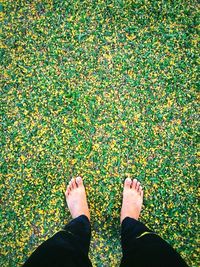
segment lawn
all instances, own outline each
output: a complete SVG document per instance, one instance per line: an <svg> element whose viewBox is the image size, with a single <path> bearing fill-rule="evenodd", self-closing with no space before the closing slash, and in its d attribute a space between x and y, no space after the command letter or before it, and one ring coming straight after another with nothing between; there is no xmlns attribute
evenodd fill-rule
<svg viewBox="0 0 200 267"><path fill-rule="evenodd" d="M64 1L10 0L2 2L0 9L2 28L1 37L1 142L2 146L1 163L0 208L1 238L0 266L16 267L23 263L36 247L63 227L71 218L66 205L64 194L67 183L73 177L80 175L84 178L91 213L92 233L90 256L94 266L101 267L118 266L121 256L119 220L124 177L136 177L141 183L144 189L144 202L140 220L155 231L175 248L190 266L199 267L197 245L198 215L197 190L198 185L197 174L198 101L197 89L198 28L198 0L159 1L137 0L93 1L85 0Z"/></svg>

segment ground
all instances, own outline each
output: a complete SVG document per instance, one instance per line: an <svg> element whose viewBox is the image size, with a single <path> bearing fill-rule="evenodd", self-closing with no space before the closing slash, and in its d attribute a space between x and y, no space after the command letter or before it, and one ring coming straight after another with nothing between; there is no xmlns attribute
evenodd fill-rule
<svg viewBox="0 0 200 267"><path fill-rule="evenodd" d="M144 188L144 200L141 221L158 233L176 249L191 267L199 267L197 248L198 211L197 198L197 128L198 124L197 77L198 0L160 1L136 0L97 1L81 0L67 1L55 0L13 1L2 1L0 8L2 25L1 40L1 72L2 90L1 94L2 142L0 199L1 205L1 249L0 266L13 266L21 265L36 247L64 226L71 218L66 206L64 193L69 180L78 175L82 176L85 184L91 213L92 234L90 257L95 267L118 266L121 256L119 224L123 182L126 177L137 178Z"/></svg>

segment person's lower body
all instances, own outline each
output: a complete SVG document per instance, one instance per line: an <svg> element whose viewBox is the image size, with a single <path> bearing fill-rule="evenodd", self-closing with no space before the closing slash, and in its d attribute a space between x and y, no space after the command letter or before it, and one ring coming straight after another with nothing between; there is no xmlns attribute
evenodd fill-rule
<svg viewBox="0 0 200 267"><path fill-rule="evenodd" d="M88 257L91 234L90 215L86 197L85 188L81 177L79 177L70 181L66 191L66 200L73 219L69 224L67 224L64 228L42 244L35 250L25 263L23 267L91 267L92 265ZM132 180L127 178L124 185L123 198L120 221L121 223L121 237L123 256L120 267L187 267L187 265L177 252L166 242L160 237L147 228L145 225L137 220L139 216L141 209L143 197L143 191L137 179Z"/></svg>
<svg viewBox="0 0 200 267"><path fill-rule="evenodd" d="M89 219L85 215L81 215L70 222L64 227L64 229L58 232L39 246L31 255L27 260L23 266L24 267L86 267L91 267L92 265L89 259L88 255L91 236L91 228Z"/></svg>
<svg viewBox="0 0 200 267"><path fill-rule="evenodd" d="M158 235L149 229L141 222L127 216L122 222L121 231L121 242L123 254L123 257L121 261L120 267L135 267L133 266L140 267L188 267L188 266L178 253L165 241Z"/></svg>

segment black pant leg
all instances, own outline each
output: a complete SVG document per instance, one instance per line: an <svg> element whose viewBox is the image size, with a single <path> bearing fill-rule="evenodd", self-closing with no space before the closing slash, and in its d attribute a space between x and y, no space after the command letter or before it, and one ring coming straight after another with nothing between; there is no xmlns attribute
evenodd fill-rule
<svg viewBox="0 0 200 267"><path fill-rule="evenodd" d="M149 229L142 223L130 217L126 217L122 222L121 233L121 242L122 246L123 256L120 267L181 267L188 267L184 260L181 257L170 245L159 236L155 233Z"/></svg>
<svg viewBox="0 0 200 267"><path fill-rule="evenodd" d="M27 260L23 266L24 267L91 267L92 265L89 259L88 254L91 236L91 228L89 220L85 215L81 215L70 222L64 227L64 229L58 232L50 238L41 244L32 254Z"/></svg>
<svg viewBox="0 0 200 267"><path fill-rule="evenodd" d="M86 215L82 215L68 223L64 228L65 232L66 231L74 237L70 239L72 243L70 245L74 247L75 249L80 251L86 256L88 255L90 243L91 235L91 228L89 220Z"/></svg>

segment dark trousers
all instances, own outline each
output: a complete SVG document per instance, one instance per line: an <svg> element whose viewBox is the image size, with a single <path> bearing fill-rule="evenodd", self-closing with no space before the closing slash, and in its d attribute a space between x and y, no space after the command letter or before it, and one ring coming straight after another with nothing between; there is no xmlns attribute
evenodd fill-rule
<svg viewBox="0 0 200 267"><path fill-rule="evenodd" d="M81 215L65 226L64 229L55 234L54 236L47 240L38 247L27 260L23 266L26 267L30 266L39 267L91 267L92 265L89 259L88 254L91 236L91 228L89 220L85 215ZM142 223L132 218L127 217L122 221L121 234L121 240L123 255L120 266L121 267L187 267L187 265L177 252L166 242L155 233L150 230Z"/></svg>

